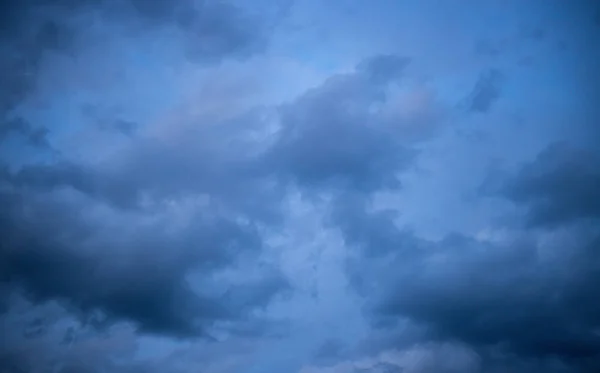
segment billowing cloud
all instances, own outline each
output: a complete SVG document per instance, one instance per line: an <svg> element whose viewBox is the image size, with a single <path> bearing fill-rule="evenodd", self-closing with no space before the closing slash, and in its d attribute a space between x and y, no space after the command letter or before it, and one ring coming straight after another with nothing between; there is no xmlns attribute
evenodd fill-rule
<svg viewBox="0 0 600 373"><path fill-rule="evenodd" d="M281 109L281 132L268 157L272 158L273 167L279 169L282 175L290 177L300 185L317 188L330 186L369 191L383 187L390 187L397 183L396 173L411 157L411 152L404 143L404 138L393 122L383 116L377 106L386 102L390 85L401 82L402 73L408 62L407 58L385 55L369 59L359 64L355 72L332 77L322 85L310 91L291 104Z"/></svg>
<svg viewBox="0 0 600 373"><path fill-rule="evenodd" d="M30 0L3 2L0 11L0 372L61 372L354 373L513 372L591 373L600 370L600 313L596 293L599 287L600 199L597 92L598 28L593 11L579 2L468 1L451 5L434 2L359 2L199 0Z"/></svg>
<svg viewBox="0 0 600 373"><path fill-rule="evenodd" d="M462 235L451 235L440 241L425 240L410 232L402 231L394 225L393 215L367 212L363 209L345 211L343 229L348 242L361 248L360 253L350 264L350 273L358 290L371 300L369 308L376 326L402 329L407 322L420 330L416 336L445 341L459 340L471 346L489 361L490 367L512 364L506 356L518 356L524 359L557 359L560 363L551 369L560 370L561 364L572 365L575 371L594 371L600 352L599 320L594 293L599 284L597 275L599 242L598 217L594 209L597 180L595 154L585 150L569 149L559 145L552 145L540 154L534 162L523 167L508 184L507 196L525 210L526 224L514 232L512 228L476 239ZM504 351L494 356L489 350Z"/></svg>
<svg viewBox="0 0 600 373"><path fill-rule="evenodd" d="M4 279L38 300L58 299L63 300L87 317L97 313L101 319L131 321L145 331L186 336L205 333L203 323L246 316L247 308L263 304L273 294L285 287L285 281L274 272L265 271L256 281L229 285L218 278L218 269L234 264L238 253L254 256L260 253L261 242L252 228L218 216L202 215L185 216L182 228L173 220L179 218L177 211L166 211L154 221L143 222L133 214L128 217L104 216L110 219L126 219L132 223L137 219L140 225L132 231L114 226L115 221L103 221L85 212L87 202L62 200L37 202L40 197L33 194L3 193L2 233L6 240L2 247L3 271ZM193 269L201 274L192 281L187 277Z"/></svg>
<svg viewBox="0 0 600 373"><path fill-rule="evenodd" d="M529 223L534 226L548 226L559 225L580 220L597 220L600 216L600 159L598 153L592 150L575 148L566 144L557 143L549 146L537 156L536 160L523 168L514 180L509 183L506 192L510 199L516 203L530 206L528 217Z"/></svg>

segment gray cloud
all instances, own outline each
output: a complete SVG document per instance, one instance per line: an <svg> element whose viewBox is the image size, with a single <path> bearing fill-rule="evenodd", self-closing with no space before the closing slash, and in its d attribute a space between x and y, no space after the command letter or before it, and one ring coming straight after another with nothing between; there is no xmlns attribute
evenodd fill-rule
<svg viewBox="0 0 600 373"><path fill-rule="evenodd" d="M474 112L484 113L489 111L500 96L500 91L502 83L505 78L502 72L497 69L490 69L482 73L481 73L472 91L466 99L466 105L469 111Z"/></svg>
<svg viewBox="0 0 600 373"><path fill-rule="evenodd" d="M275 294L285 287L285 281L275 272L265 271L257 281L230 287L226 283L216 286L211 277L221 268L233 265L239 256L260 254L261 241L251 227L243 227L225 218L197 216L197 223L187 227L174 238L152 226L145 233L123 238L125 242L112 242L103 237L103 227L84 223L86 218L81 206L69 206L61 203L40 205L32 202L35 198L33 194L9 194L3 193L2 236L6 238L2 244L3 280L41 301L52 299L64 300L77 311L86 314L97 311L108 321L133 321L142 331L187 336L205 333L205 328L215 321L245 317L245 313L257 305L263 305ZM202 274L201 294L188 283L185 276L198 271Z"/></svg>
<svg viewBox="0 0 600 373"><path fill-rule="evenodd" d="M242 59L264 51L269 39L267 4L260 2L252 16L234 1L30 0L0 5L1 150L0 179L0 328L0 370L79 372L181 372L294 371L314 357L315 371L342 372L594 372L600 369L600 312L594 289L599 289L599 161L596 150L553 145L513 173L493 174L498 210L483 196L471 197L487 161L505 155L511 165L553 134L532 140L547 120L584 117L594 95L579 93L573 81L592 71L593 60L571 55L587 46L553 26L557 11L476 1L466 9L428 5L393 5L376 1L343 19L332 19L338 5L295 4L289 28L273 38L273 53L242 64ZM542 114L521 104L524 136L517 141L492 110L504 92L504 71L515 71L515 87L526 98L535 84L518 84L528 76L548 89L539 99L562 103ZM455 94L471 71L483 71L464 102L468 113L443 109L443 102L456 102ZM474 144L456 134L478 121L470 113L485 113L490 126L478 126L486 143ZM541 49L530 52L543 63L535 69L505 66L521 58L520 44ZM565 59L550 63L547 57L559 34L569 45ZM326 10L332 13L317 21L324 31L304 33L301 26ZM348 58L357 59L376 50L395 51L364 59L347 72ZM473 60L473 36L489 42ZM487 21L473 23L462 17L476 9ZM535 23L514 15L520 12L540 14ZM268 70L277 62L287 66L273 78ZM389 15L400 28L376 24ZM135 357L139 341L140 353L163 356L145 360ZM319 75L345 69L315 86ZM302 87L314 87L282 104ZM489 19L501 32L485 31ZM518 36L520 43L508 42L505 33ZM390 33L373 44L367 37ZM414 53L415 61L393 53ZM447 226L460 228L462 233L447 233ZM102 89L117 79L117 90ZM359 21L364 12L376 21ZM456 220L456 224L434 223L442 219ZM287 275L298 288L291 293ZM409 15L399 21L392 14Z"/></svg>
<svg viewBox="0 0 600 373"><path fill-rule="evenodd" d="M136 138L126 150L98 165L91 166L59 158L55 161L40 163L29 163L5 172L1 177L12 187L35 191L71 189L120 209L143 209L148 202L159 207L168 201L186 198L206 198L209 204L253 219L274 221L278 214L278 205L283 197L280 185L274 182L272 170L264 167L263 152L259 142L252 138L254 132L262 130L265 124L261 120L263 111L246 113L232 119L187 123L171 131L167 140L148 137Z"/></svg>
<svg viewBox="0 0 600 373"><path fill-rule="evenodd" d="M238 253L251 252L260 253L261 238L251 225L243 226L235 222L235 215L255 221L270 214L262 205L271 204L275 210L280 201L270 176L285 177L289 171L301 185L322 184L339 178L343 186L371 190L383 183L375 179L381 173L390 173L389 179L405 160L396 158L398 142L390 136L389 124L367 114L368 106L381 99L388 79L395 79L406 63L405 59L386 56L366 61L355 74L334 79L281 111L285 132L267 153L257 152L249 136L254 128L248 124L259 119L255 114L223 122L218 126L183 126L165 142L141 139L126 154L99 167L93 168L69 162L27 165L4 175L5 186L17 198L11 203L7 193L3 232L12 238L3 250L9 279L41 299L65 299L83 311L100 310L109 318L130 320L139 324L142 330L177 334L196 333L198 319L215 320L233 317L229 312L243 312L254 305L267 303L286 283L276 275L267 277L220 295L224 301L197 295L187 285L184 276L193 269L206 271L206 281L210 281L210 271L233 263ZM149 237L137 236L125 247L96 238L103 227L81 222L85 206L37 205L31 201L36 195L69 193L70 190L92 199L92 203L105 203L116 208L134 211L142 209L143 197L158 203L206 195L211 200L204 210L223 205L226 216L208 216L189 226L174 239L161 236L161 231L148 231ZM324 143L312 164L305 159L315 152L315 141L326 137L347 139L343 147L331 148ZM106 246L112 254L94 251L87 253L78 247L92 240L93 246ZM61 217L48 224L41 218L55 213L62 210ZM338 161L353 167L335 175ZM21 214L24 208L37 211L33 216ZM157 257L137 257L147 250ZM130 253L120 259L119 250ZM299 135L291 136L292 127ZM376 150L373 160L368 154ZM360 185L363 180L370 185Z"/></svg>
<svg viewBox="0 0 600 373"><path fill-rule="evenodd" d="M15 308L9 312L0 315L0 326L4 332L1 338L2 342L0 349L0 370L8 372L34 372L47 371L66 372L70 371L83 372L95 372L108 370L123 372L132 372L144 365L130 361L116 361L120 358L132 358L137 347L132 328L112 328L99 334L91 326L73 320L65 309L53 301L43 305L34 305L19 297L14 297ZM20 332L34 326L44 330L34 335Z"/></svg>
<svg viewBox="0 0 600 373"><path fill-rule="evenodd" d="M535 161L525 166L514 179L509 182L505 189L506 194L515 204L529 206L528 221L533 226L555 226L583 219L600 219L600 158L597 153L586 149L579 149L564 143L558 143L550 146L538 155Z"/></svg>
<svg viewBox="0 0 600 373"><path fill-rule="evenodd" d="M519 356L557 357L568 363L586 364L597 359L600 348L600 340L595 331L599 327L598 311L594 305L594 289L599 285L595 274L597 269L593 263L597 262L598 240L597 235L592 241L581 244L576 241L562 243L566 253L554 253L563 256L548 263L536 257L536 247L530 242L505 246L496 246L461 237L445 240L438 244L423 242L419 246L407 247L402 241L388 248L389 253L384 260L372 260L375 264L358 263L351 267L364 293L371 294L371 300L376 299L374 306L377 324L390 328L402 319L421 326L433 338L445 340L458 339L480 349L498 345Z"/></svg>
<svg viewBox="0 0 600 373"><path fill-rule="evenodd" d="M358 256L349 262L349 274L356 289L368 297L374 326L387 328L401 327L407 322L422 329L415 337L466 342L483 356L490 371L506 369L524 371L535 364L557 372L592 372L599 367L594 363L600 355L600 311L595 300L595 291L598 287L598 258L600 235L597 226L599 216L596 210L597 160L594 153L554 144L542 152L533 163L527 165L506 185L505 194L527 211L528 225L499 241L480 240L462 235L451 235L438 242L423 239L396 227L393 214L382 212L368 212L367 205L345 206L337 220L347 242L359 248ZM500 353L490 353L491 349L499 349ZM529 231L532 226L539 230Z"/></svg>
<svg viewBox="0 0 600 373"><path fill-rule="evenodd" d="M331 187L348 190L371 191L385 187L397 187L396 172L412 158L412 152L405 143L398 128L376 112L371 111L378 104L385 102L387 95L386 90L389 85L400 82L408 60L399 56L385 55L369 59L358 65L356 72L332 77L320 86L308 92L292 103L281 109L281 130L276 143L267 155L269 166L277 169L279 173L304 187L315 188Z"/></svg>
<svg viewBox="0 0 600 373"><path fill-rule="evenodd" d="M48 131L44 128L34 128L27 122L21 118L16 118L5 120L0 126L0 144L6 139L11 136L17 135L18 136L24 138L26 144L36 147L45 148L49 146L47 138Z"/></svg>
<svg viewBox="0 0 600 373"><path fill-rule="evenodd" d="M407 164L413 154L388 118L369 110L385 101L389 84L400 84L407 59L382 55L361 63L355 72L335 77L295 101L276 110L283 128L267 151L254 137L270 124L264 122L264 111L258 110L211 125L183 124L170 131L166 139L138 137L126 151L93 166L64 160L29 164L4 172L2 181L4 190L2 232L9 240L2 246L5 280L37 302L59 299L73 311L103 328L119 321L131 322L144 332L178 336L210 335L212 325L224 324L231 333L249 335L264 333L268 328L252 321L252 312L268 304L274 296L287 288L287 283L277 271L265 265L255 279L222 284L219 276L239 263L255 264L262 251L263 240L257 226L263 223L274 224L288 182L316 191L356 190L357 197L381 188L397 186L395 173ZM96 220L86 213L96 206L104 206L126 216L158 214L171 203L183 204L200 199L200 205L191 209L193 219L174 235L167 233L168 217L135 233L113 230L110 218Z"/></svg>
<svg viewBox="0 0 600 373"><path fill-rule="evenodd" d="M260 20L250 17L231 4L223 1L206 1L196 2L192 0L177 1L155 0L146 1L132 0L119 1L101 0L74 1L70 0L11 0L3 2L0 8L2 15L2 26L0 36L0 113L4 118L35 90L38 77L45 69L48 55L59 53L74 57L88 42L89 21L84 18L94 14L104 18L110 29L110 23L130 25L131 34L148 27L155 30L174 28L180 32L185 55L196 63L215 63L227 58L243 58L264 50L267 40L264 28Z"/></svg>

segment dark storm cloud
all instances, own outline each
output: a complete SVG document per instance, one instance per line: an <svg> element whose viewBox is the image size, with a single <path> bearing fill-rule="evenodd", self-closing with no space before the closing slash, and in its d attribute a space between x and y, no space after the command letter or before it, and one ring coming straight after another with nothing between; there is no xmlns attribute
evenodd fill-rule
<svg viewBox="0 0 600 373"><path fill-rule="evenodd" d="M479 201L463 202L486 162L509 151L510 163L532 148L547 140L541 117L563 119L589 108L578 100L575 78L587 77L593 62L573 56L578 44L560 24L530 22L529 13L542 20L559 8L496 2L446 8L418 3L371 2L351 15L340 15L336 5L301 2L267 55L242 65L239 60L265 50L268 40L269 5L223 0L14 0L0 4L0 122L0 225L0 371L114 372L271 371L295 372L315 354L319 364L355 360L359 365L340 364L341 371L429 373L438 372L547 372L588 373L600 371L600 304L596 299L600 283L600 162L596 151L551 146L510 177L497 176L511 224L497 226L500 212ZM525 105L533 124L520 126L527 135L516 141L509 127L491 117L482 136L494 144L471 144L455 132L469 129L471 113L491 115L504 96L504 70L484 69L474 84L461 113L442 107L465 77L483 70L481 57L494 66L519 59L520 50L503 40L523 23L532 25L532 33L517 35L545 54L559 33L571 46L557 62L521 72L548 90L542 97L562 102L549 112ZM350 72L336 74L316 87L312 80L371 50L412 52L424 63L408 70L409 59L393 54L364 59ZM256 103L286 100L304 86L314 87L284 104L237 113ZM441 241L424 236L452 227L470 232L486 228L480 235L448 234ZM290 286L274 262L299 286L290 299L273 303ZM475 61L468 48L474 37L489 41ZM534 85L515 81L523 99L536 94ZM275 317L286 317L277 338L271 341ZM49 304L60 306L62 315L53 319ZM84 104L94 109L80 117L77 108ZM444 118L453 123L444 131L437 131ZM207 337L189 345L185 337ZM408 220L416 231L398 226ZM231 58L239 61L208 68ZM487 22L469 22L474 14ZM262 71L280 63L274 71Z"/></svg>
<svg viewBox="0 0 600 373"><path fill-rule="evenodd" d="M342 198L334 200L332 220L343 234L346 243L359 249L349 260L348 272L352 286L368 300L372 323L375 328L407 330L404 322L415 326L415 333L403 333L399 339L392 339L394 346L405 345L424 340L461 341L478 352L489 371L513 370L526 372L533 367L555 372L595 372L600 354L600 309L595 294L600 285L600 232L597 227L600 216L600 182L598 153L594 151L556 144L542 151L537 158L504 183L503 194L527 212L528 225L517 235L498 244L461 235L450 235L440 242L425 240L395 225L396 213L391 211L371 211L369 194L344 193ZM544 235L552 233L547 228L557 230L556 243L550 245L539 237L539 232L528 232L529 227L541 228Z"/></svg>
<svg viewBox="0 0 600 373"><path fill-rule="evenodd" d="M169 129L164 138L136 138L127 149L99 164L85 165L59 158L2 169L0 184L2 193L1 250L3 282L10 290L23 291L38 303L53 300L61 300L75 313L86 319L91 314L100 314L99 325L109 325L121 321L133 322L142 332L181 336L207 336L215 323L223 324L232 333L258 334L268 328L264 326L256 328L252 313L270 302L275 295L287 289L287 282L277 270L259 261L263 250L263 239L256 224L271 217L280 200L257 163L256 142L249 139L259 123L260 112L211 125L191 123ZM169 228L177 217L131 229L137 219L154 219L174 204L183 211L185 221L181 227ZM259 272L250 278L226 280L218 276L225 272L255 269ZM99 219L93 213L98 207L115 214ZM126 218L128 223L116 231L112 219Z"/></svg>
<svg viewBox="0 0 600 373"><path fill-rule="evenodd" d="M407 319L423 328L431 338L445 340L460 340L480 350L498 345L519 356L530 357L557 357L567 362L585 363L597 359L600 353L600 336L596 335L600 324L599 311L595 297L595 290L600 284L598 276L598 235L591 242L579 243L577 239L563 243L565 252L561 258L546 262L536 256L535 242L516 242L511 245L498 246L459 236L437 243L423 242L411 247L410 242L417 239L410 237L388 248L389 254L383 259L371 259L371 263L362 260L351 266L351 275L355 277L354 282L375 301L374 322L386 328L392 328L397 323Z"/></svg>
<svg viewBox="0 0 600 373"><path fill-rule="evenodd" d="M397 186L396 172L411 158L412 153L395 130L394 123L390 123L372 110L387 99L387 85L400 82L408 60L399 56L385 55L368 59L358 65L356 72L332 77L320 86L311 90L292 103L282 108L280 113L282 129L276 144L267 156L270 160L269 167L275 167L282 176L290 178L301 186L311 188L333 187L364 191L372 191L380 188Z"/></svg>
<svg viewBox="0 0 600 373"><path fill-rule="evenodd" d="M485 113L489 111L500 96L500 92L504 77L503 73L497 69L490 69L482 73L481 73L472 91L466 99L466 105L468 110L472 112Z"/></svg>
<svg viewBox="0 0 600 373"><path fill-rule="evenodd" d="M362 294L368 294L373 325L390 329L407 321L422 329L421 336L441 340L458 340L471 346L483 356L490 370L503 366L517 370L546 363L555 372L594 372L598 367L597 362L600 357L600 309L596 294L600 284L600 240L598 200L598 157L592 152L553 144L508 182L507 196L528 211L529 225L542 229L541 235L554 234L551 243L539 236L540 232L530 232L526 229L512 238L493 243L461 235L451 235L439 242L428 241L395 227L393 214L384 212L369 212L366 205L357 203L353 209L347 205L339 213L338 224L348 243L359 248L358 256L350 261L348 273L355 288ZM490 353L494 349L502 353Z"/></svg>
<svg viewBox="0 0 600 373"><path fill-rule="evenodd" d="M98 311L109 323L115 321L131 321L143 331L183 336L200 335L215 321L244 317L252 308L266 303L285 286L285 281L275 272L264 271L264 276L252 282L227 288L212 282L211 276L220 269L234 264L240 255L260 253L261 240L251 227L241 226L225 218L214 217L202 218L176 237L172 237L155 228L137 234L120 243L101 236L104 228L85 222L83 206L71 207L61 203L54 204L47 200L43 203L36 203L34 194L3 194L0 227L3 240L1 247L3 282L16 289L20 289L38 301L57 299L64 301L75 310L86 315ZM186 275L194 271L201 271L204 294L199 294L187 284Z"/></svg>
<svg viewBox="0 0 600 373"><path fill-rule="evenodd" d="M287 288L287 283L276 270L264 267L257 278L228 286L215 279L220 270L232 267L241 259L261 255L262 239L254 223L273 223L288 180L303 188L340 192L339 187L355 190L358 205L363 202L365 193L397 185L395 173L406 165L412 154L395 131L394 124L370 109L386 100L388 84L400 84L406 59L393 56L380 56L362 62L354 73L337 76L288 105L277 109L283 128L271 147L264 151L264 143L252 140L264 127L264 112L260 110L211 125L183 124L155 138L138 138L127 150L93 167L66 161L49 161L6 170L3 174L3 219L0 225L5 240L1 251L5 281L14 289L25 292L37 302L56 299L64 302L78 315L100 314L99 325L111 324L115 321L130 321L146 332L182 336L209 333L213 323L234 321L228 330L246 335L263 333L268 327L242 322L252 311L268 304L274 296ZM132 237L105 228L110 222L91 220L86 211L94 204L106 205L122 214L157 213L160 209L143 205L148 199L159 206L204 195L211 201L201 208L193 223L174 237L158 226L146 227ZM200 276L200 291L187 282L187 275ZM65 193L82 202L70 202L57 199ZM349 201L353 192L340 198Z"/></svg>
<svg viewBox="0 0 600 373"><path fill-rule="evenodd" d="M263 151L264 144L251 140L254 135L263 129L265 110L256 110L213 125L186 124L168 134L169 139L142 139L115 160L94 169L71 162L63 161L26 165L4 176L15 187L37 190L72 188L95 199L99 199L119 207L139 207L142 197L149 196L155 200L204 193L235 209L247 211L255 217L272 215L281 196L278 186L270 178L294 181L303 187L345 187L361 192L397 186L396 172L409 162L413 153L396 130L395 124L370 109L386 100L386 90L389 84L400 82L402 72L408 62L407 58L385 55L366 60L358 65L356 72L334 77L290 104L277 109L283 128L268 151Z"/></svg>
<svg viewBox="0 0 600 373"><path fill-rule="evenodd" d="M531 226L554 226L584 219L600 219L600 158L599 153L584 149L578 149L563 143L550 146L540 153L535 161L525 166L516 177L508 183L505 192L509 198L519 205L529 206L528 219Z"/></svg>
<svg viewBox="0 0 600 373"><path fill-rule="evenodd" d="M393 56L384 56L363 62L356 73L335 78L281 110L285 133L267 154L257 152L249 138L254 127L262 125L256 114L234 119L216 126L194 126L171 133L168 141L142 140L117 161L95 169L67 162L26 165L3 176L8 187L27 198L36 194L74 190L97 201L106 202L118 208L139 208L142 195L158 201L205 193L231 211L256 221L269 214L264 205L278 206L278 195L269 182L270 176L290 176L301 185L328 185L351 186L360 191L369 191L386 185L387 181L377 179L382 173L391 183L395 172L407 159L387 122L368 113L369 107L385 98L385 84L397 80L407 61ZM207 237L198 233L169 242L159 237L135 240L127 250L136 255L144 248L157 254L169 247L177 253L169 260L134 261L121 270L112 269L122 260L113 259L101 273L95 269L107 254L81 254L78 247L88 235L94 236L96 227L56 220L50 224L40 220L31 221L17 214L24 206L9 208L2 229L14 237L3 251L11 280L41 299L65 299L84 311L98 309L110 318L132 320L148 331L183 334L196 332L197 316L210 320L231 317L227 312L242 312L254 305L267 303L285 284L276 274L244 287L230 289L225 297L226 303L197 296L185 285L184 276L192 266L226 265L234 261L236 250L259 250L262 241L256 233L226 219L217 221L214 225L189 227L189 231L206 232ZM340 146L331 148L325 141L317 148L318 140L336 139ZM75 209L60 214L73 219L82 212ZM57 236L74 237L68 242L53 242ZM30 231L30 235L18 234L22 230ZM315 163L307 162L308 157L314 157ZM144 279L145 272L155 275Z"/></svg>

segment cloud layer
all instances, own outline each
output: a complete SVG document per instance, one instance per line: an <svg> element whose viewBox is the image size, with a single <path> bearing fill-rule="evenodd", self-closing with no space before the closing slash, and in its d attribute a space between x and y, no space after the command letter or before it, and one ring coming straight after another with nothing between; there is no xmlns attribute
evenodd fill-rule
<svg viewBox="0 0 600 373"><path fill-rule="evenodd" d="M596 78L598 32L597 11L584 2L464 1L451 6L430 2L337 2L262 0L250 4L242 1L31 0L5 2L0 7L0 362L1 372L295 372L312 373L549 372L590 373L600 370L600 307L595 295L600 283L600 164Z"/></svg>

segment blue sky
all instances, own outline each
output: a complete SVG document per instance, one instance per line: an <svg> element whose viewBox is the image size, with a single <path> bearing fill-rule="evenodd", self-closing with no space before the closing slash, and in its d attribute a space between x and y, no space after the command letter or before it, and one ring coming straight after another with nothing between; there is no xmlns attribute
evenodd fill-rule
<svg viewBox="0 0 600 373"><path fill-rule="evenodd" d="M600 285L600 173L598 92L600 8L591 1L529 0L392 1L240 0L25 0L1 4L0 139L0 370L10 372L397 373L596 372L600 367L600 307L594 293Z"/></svg>

